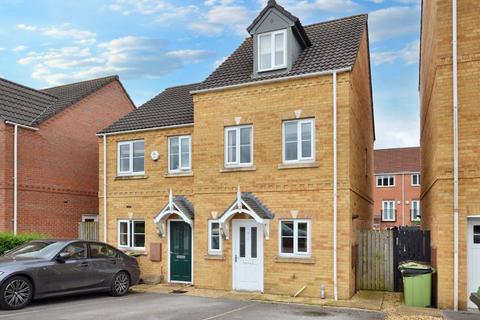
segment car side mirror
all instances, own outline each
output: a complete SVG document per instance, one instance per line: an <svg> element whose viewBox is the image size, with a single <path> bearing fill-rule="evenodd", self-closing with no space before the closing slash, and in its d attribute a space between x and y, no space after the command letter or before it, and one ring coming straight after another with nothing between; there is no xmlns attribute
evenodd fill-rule
<svg viewBox="0 0 480 320"><path fill-rule="evenodd" d="M62 252L57 256L56 260L59 262L63 263L70 258L70 254L66 252Z"/></svg>

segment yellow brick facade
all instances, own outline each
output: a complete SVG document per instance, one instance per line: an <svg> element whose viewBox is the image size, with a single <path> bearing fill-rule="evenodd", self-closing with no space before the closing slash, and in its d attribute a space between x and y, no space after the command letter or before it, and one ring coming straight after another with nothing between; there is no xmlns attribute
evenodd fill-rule
<svg viewBox="0 0 480 320"><path fill-rule="evenodd" d="M437 270L437 280L435 284L438 289L436 296L438 308L453 308L454 290L453 187L453 128L452 35L452 12L451 1L432 0L423 2L420 81L422 166L422 194L421 199L422 225L424 229L431 230L433 259ZM480 215L480 164L478 160L478 147L480 140L480 127L478 121L480 114L478 103L480 99L480 27L478 20L480 13L480 2L473 0L458 1L458 71L459 125L459 307L463 309L467 306L468 261L467 256L467 230L468 216Z"/></svg>
<svg viewBox="0 0 480 320"><path fill-rule="evenodd" d="M130 216L146 220L146 254L140 258L143 275L161 275L167 280L167 238L159 238L152 219L167 202L169 188L177 195L185 195L195 207L194 230L194 255L193 282L196 287L232 290L232 238L222 240L222 256L213 258L208 255L208 221L226 210L235 199L238 184L244 192L251 192L276 215L270 223L270 238L264 240L264 289L266 293L291 294L306 286L303 296L320 297L321 286L325 287L326 297L333 298L333 75L327 75L193 94L195 124L190 127L107 136L107 186L108 242L117 245L117 220ZM367 37L365 32L356 62L351 72L337 74L338 164L338 281L339 297L343 299L351 297L355 290L355 272L354 261L357 230L371 228L373 204L372 196L373 146L374 139ZM315 163L307 168L282 167L282 121L295 119L297 110L301 110L300 118L315 118ZM279 258L279 219L292 219L292 211L298 212L298 218L311 219L311 258L299 260ZM238 123L253 125L253 168L249 170L224 170L224 128ZM141 179L116 179L116 143L121 140L145 139L145 177ZM192 176L167 178L167 136L192 133ZM152 242L162 243L162 262L151 262L148 251ZM160 152L160 159L154 163L148 156L153 149ZM102 169L100 175L100 207L102 213L103 175ZM103 140L99 140L101 169L103 164ZM234 219L250 217L237 215Z"/></svg>

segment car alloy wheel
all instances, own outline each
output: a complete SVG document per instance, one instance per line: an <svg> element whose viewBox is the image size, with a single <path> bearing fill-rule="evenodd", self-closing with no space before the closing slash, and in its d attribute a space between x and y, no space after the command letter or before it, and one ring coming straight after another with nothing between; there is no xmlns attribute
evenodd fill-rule
<svg viewBox="0 0 480 320"><path fill-rule="evenodd" d="M128 291L130 284L130 280L128 275L124 272L121 272L116 275L114 282L114 288L115 294L119 296L124 295Z"/></svg>
<svg viewBox="0 0 480 320"><path fill-rule="evenodd" d="M32 292L31 286L27 279L20 278L14 278L9 281L6 285L3 294L3 299L5 304L11 309L16 309L20 308L24 306L29 302L31 298Z"/></svg>

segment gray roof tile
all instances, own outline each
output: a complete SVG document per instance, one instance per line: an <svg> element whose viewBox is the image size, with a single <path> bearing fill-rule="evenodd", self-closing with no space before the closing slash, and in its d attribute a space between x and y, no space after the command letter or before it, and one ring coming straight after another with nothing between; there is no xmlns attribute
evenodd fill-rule
<svg viewBox="0 0 480 320"><path fill-rule="evenodd" d="M354 64L360 45L362 34L366 29L368 17L366 14L353 16L306 26L305 30L312 45L304 49L295 62L290 71L281 73L270 74L263 76L253 77L253 41L251 37L246 39L225 61L204 81L198 86L197 90L202 90L235 85L251 82L319 72L352 67Z"/></svg>
<svg viewBox="0 0 480 320"><path fill-rule="evenodd" d="M193 100L190 91L194 90L198 84L191 84L168 88L158 95L141 106L136 110L130 113L100 132L101 133L108 133L135 130L146 129L193 123L194 119L193 112Z"/></svg>
<svg viewBox="0 0 480 320"><path fill-rule="evenodd" d="M85 81L77 83L40 90L34 89L0 78L0 119L7 121L11 121L23 125L32 126L36 126L60 112L114 80L118 80L117 75L103 78Z"/></svg>

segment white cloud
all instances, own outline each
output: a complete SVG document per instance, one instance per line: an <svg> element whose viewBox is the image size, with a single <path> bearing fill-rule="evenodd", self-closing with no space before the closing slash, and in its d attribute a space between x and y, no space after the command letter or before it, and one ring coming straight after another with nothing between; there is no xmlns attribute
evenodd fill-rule
<svg viewBox="0 0 480 320"><path fill-rule="evenodd" d="M391 7L374 11L369 14L369 23L370 41L373 42L395 37L410 33L419 31L419 16L420 12L419 7Z"/></svg>
<svg viewBox="0 0 480 320"><path fill-rule="evenodd" d="M0 48L0 52L7 50L5 49L7 48L1 47Z"/></svg>
<svg viewBox="0 0 480 320"><path fill-rule="evenodd" d="M155 17L155 22L163 23L168 21L185 19L198 11L198 7L194 5L180 6L174 5L172 2L159 0L116 0L107 7L111 10L115 11L127 16L132 14L151 15Z"/></svg>
<svg viewBox="0 0 480 320"><path fill-rule="evenodd" d="M216 36L226 30L232 31L238 35L247 35L246 29L249 24L254 18L255 12L248 10L246 7L240 6L218 5L216 6L212 6L207 13L199 17L198 21L188 24L188 28L205 35Z"/></svg>
<svg viewBox="0 0 480 320"><path fill-rule="evenodd" d="M392 64L396 61L397 57L396 53L392 51L386 51L382 52L372 52L371 54L371 58L374 65L377 66L383 64Z"/></svg>
<svg viewBox="0 0 480 320"><path fill-rule="evenodd" d="M358 8L359 6L355 1L351 0L284 0L279 3L292 13L303 18L311 16L317 11L340 12L349 11ZM258 0L258 3L263 7L267 4L268 0Z"/></svg>
<svg viewBox="0 0 480 320"><path fill-rule="evenodd" d="M377 66L383 64L391 64L395 63L398 59L402 60L405 64L409 65L413 64L418 63L419 59L419 40L415 40L407 44L405 47L398 51L371 51L371 58L374 65Z"/></svg>
<svg viewBox="0 0 480 320"><path fill-rule="evenodd" d="M29 65L33 67L32 77L54 85L97 77L109 74L119 74L126 79L142 77L160 77L187 64L198 62L211 56L209 52L202 50L185 49L181 50L168 50L166 42L162 40L143 37L128 36L101 43L92 47L81 47L77 46L58 48L51 48L44 52L31 52L17 62L24 66Z"/></svg>
<svg viewBox="0 0 480 320"><path fill-rule="evenodd" d="M20 45L15 47L11 50L14 52L20 52L25 50L29 48L28 47L24 45Z"/></svg>
<svg viewBox="0 0 480 320"><path fill-rule="evenodd" d="M96 34L87 30L83 30L72 28L67 24L44 27L39 27L31 25L19 24L17 26L18 29L31 32L38 32L47 37L57 39L68 39L73 40L75 44L82 45L93 45L96 41Z"/></svg>
<svg viewBox="0 0 480 320"><path fill-rule="evenodd" d="M22 23L21 24L17 24L17 28L21 30L30 31L34 31L38 28L36 27L31 25L27 25Z"/></svg>
<svg viewBox="0 0 480 320"><path fill-rule="evenodd" d="M375 118L376 135L375 148L389 148L396 147L419 146L419 119L418 114L412 113L395 114L386 110L386 112L379 112L377 107Z"/></svg>
<svg viewBox="0 0 480 320"><path fill-rule="evenodd" d="M226 56L222 57L222 58L215 61L214 63L214 67L215 69L219 67L221 64L227 60L228 56Z"/></svg>

